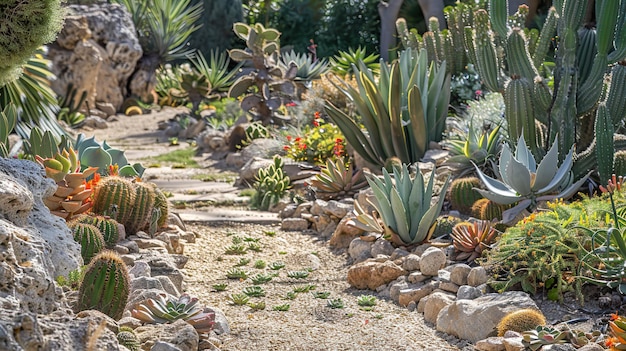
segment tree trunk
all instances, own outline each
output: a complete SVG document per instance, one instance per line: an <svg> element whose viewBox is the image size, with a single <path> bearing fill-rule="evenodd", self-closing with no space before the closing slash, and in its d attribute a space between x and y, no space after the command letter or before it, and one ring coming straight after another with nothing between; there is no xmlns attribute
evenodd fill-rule
<svg viewBox="0 0 626 351"><path fill-rule="evenodd" d="M403 0L393 0L383 1L381 0L378 6L378 11L380 16L381 22L380 47L380 55L383 60L388 61L389 57L389 49L395 46L396 30L395 23L398 17Z"/></svg>

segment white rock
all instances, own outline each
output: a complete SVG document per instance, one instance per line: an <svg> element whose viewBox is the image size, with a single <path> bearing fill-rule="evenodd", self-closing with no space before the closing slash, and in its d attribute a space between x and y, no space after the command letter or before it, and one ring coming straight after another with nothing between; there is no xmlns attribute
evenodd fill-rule
<svg viewBox="0 0 626 351"><path fill-rule="evenodd" d="M472 268L469 265L465 264L458 264L454 266L450 272L450 278L451 282L456 284L460 286L461 285L466 285L467 281L468 275Z"/></svg>
<svg viewBox="0 0 626 351"><path fill-rule="evenodd" d="M424 320L429 323L435 324L439 313L443 308L453 303L455 299L455 296L451 294L442 292L434 292L428 296L428 299L424 306Z"/></svg>
<svg viewBox="0 0 626 351"><path fill-rule="evenodd" d="M420 270L424 275L435 276L439 273L437 272L444 267L446 263L446 256L444 252L440 249L435 247L429 247L424 253L421 257L420 262Z"/></svg>
<svg viewBox="0 0 626 351"><path fill-rule="evenodd" d="M472 268L468 274L467 279L467 284L471 286L476 287L482 284L485 284L488 280L488 275L484 267L480 266L479 266Z"/></svg>

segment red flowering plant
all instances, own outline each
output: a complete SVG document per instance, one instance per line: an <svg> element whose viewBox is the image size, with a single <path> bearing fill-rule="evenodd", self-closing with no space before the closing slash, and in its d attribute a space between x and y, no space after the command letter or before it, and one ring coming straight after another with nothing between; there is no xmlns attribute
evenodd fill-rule
<svg viewBox="0 0 626 351"><path fill-rule="evenodd" d="M310 125L305 126L301 131L302 136L298 136L286 135L287 143L284 147L288 157L296 161L303 161L315 164L325 164L326 160L330 158L346 157L345 146L345 140L341 132L337 126L331 123L327 123L321 116L320 112L316 112L315 117Z"/></svg>

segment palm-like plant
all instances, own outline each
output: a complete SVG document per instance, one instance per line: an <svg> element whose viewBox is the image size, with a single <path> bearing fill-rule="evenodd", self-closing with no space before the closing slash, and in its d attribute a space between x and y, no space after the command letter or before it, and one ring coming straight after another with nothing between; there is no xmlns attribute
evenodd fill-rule
<svg viewBox="0 0 626 351"><path fill-rule="evenodd" d="M206 78L210 85L211 91L227 91L232 84L235 76L243 64L242 61L231 70L229 68L230 59L226 53L211 50L209 61L208 62L201 52L197 52L189 57L190 61L198 72Z"/></svg>
<svg viewBox="0 0 626 351"><path fill-rule="evenodd" d="M343 51L339 51L334 57L330 58L330 64L331 70L339 75L351 77L353 73L352 65L357 65L361 62L374 74L378 74L380 67L380 63L378 63L379 54L373 54L367 55L365 48L358 47L355 51L351 47L347 52Z"/></svg>

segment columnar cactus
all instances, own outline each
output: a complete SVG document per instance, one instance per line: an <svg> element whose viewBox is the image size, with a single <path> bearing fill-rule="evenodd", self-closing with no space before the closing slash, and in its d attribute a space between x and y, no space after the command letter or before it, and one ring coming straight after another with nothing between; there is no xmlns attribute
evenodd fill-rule
<svg viewBox="0 0 626 351"><path fill-rule="evenodd" d="M77 308L81 311L91 309L96 309L106 314L116 320L120 319L128 299L129 293L130 280L127 268L125 264L117 254L111 251L104 251L94 258L87 268L80 286Z"/></svg>
<svg viewBox="0 0 626 351"><path fill-rule="evenodd" d="M615 124L623 118L626 93L624 78L626 74L623 64L614 65L626 57L626 0L601 0L596 2L597 27L594 34L581 29L586 2L573 0L558 0L549 12L540 35L527 36L524 32L521 19L528 12L525 6L515 15L507 18L507 2L499 0L489 0L489 12L480 9L474 13L475 27L466 29L466 50L489 90L502 92L505 96L506 112L510 138L514 140L523 134L526 141L535 156L542 156L553 140L558 140L559 160L564 160L567 151L575 144L580 152L592 144L591 133L580 133L582 127L592 125L598 109L598 102L604 100L609 120ZM550 88L538 73L555 35L558 39L555 54L556 67L554 88ZM613 133L608 129L596 130L595 137L602 146L612 142ZM544 141L535 139L535 119L546 125L548 132ZM605 73L610 68L611 85L604 89ZM596 152L585 154L593 161L583 163L594 167ZM577 177L584 175L589 169L574 169ZM588 62L591 68L587 70L581 62ZM608 169L606 165L599 166Z"/></svg>
<svg viewBox="0 0 626 351"><path fill-rule="evenodd" d="M74 240L81 245L81 255L85 264L88 264L92 259L95 256L104 249L105 245L104 239L99 229L93 225L89 224L74 222L70 227L73 233Z"/></svg>

